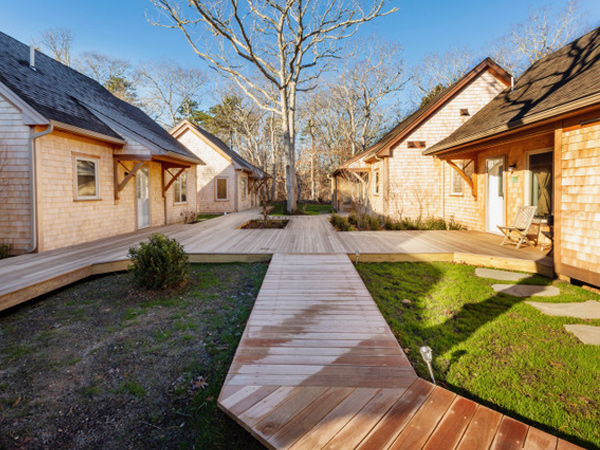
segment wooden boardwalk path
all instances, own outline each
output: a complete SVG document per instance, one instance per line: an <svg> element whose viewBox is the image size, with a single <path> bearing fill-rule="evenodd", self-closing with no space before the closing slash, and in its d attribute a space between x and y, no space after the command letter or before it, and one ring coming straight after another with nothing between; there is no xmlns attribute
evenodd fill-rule
<svg viewBox="0 0 600 450"><path fill-rule="evenodd" d="M577 447L418 378L347 255L292 254L275 254L272 260L219 398L219 406L267 447L275 449L485 449L569 449Z"/></svg>
<svg viewBox="0 0 600 450"><path fill-rule="evenodd" d="M150 233L161 232L179 240L195 261L209 260L214 262L219 255L223 261L239 259L253 260L248 256L269 256L276 253L341 254L354 254L359 250L362 260L381 260L398 259L456 261L528 271L551 270L551 259L535 249L519 249L499 246L500 238L489 234L467 231L420 231L336 232L329 223L327 216L293 216L287 228L280 230L245 230L237 228L258 215L256 210L226 215L197 224L183 224L157 227L41 253L24 255L0 261L0 311L94 274L125 269L128 248L140 244Z"/></svg>

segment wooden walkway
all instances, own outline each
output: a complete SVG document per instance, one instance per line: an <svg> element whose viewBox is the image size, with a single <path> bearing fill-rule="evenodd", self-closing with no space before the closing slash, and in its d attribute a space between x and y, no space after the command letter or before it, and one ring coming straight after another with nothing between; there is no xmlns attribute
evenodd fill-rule
<svg viewBox="0 0 600 450"><path fill-rule="evenodd" d="M577 447L418 378L356 271L346 255L301 255L278 254L274 255L220 396L218 405L267 447L275 449L519 449L569 449Z"/></svg>
<svg viewBox="0 0 600 450"><path fill-rule="evenodd" d="M195 261L217 261L219 256L226 261L228 256L242 260L254 260L250 256L267 258L276 253L304 254L354 254L359 250L362 260L387 260L394 259L456 261L529 271L551 270L552 261L537 249L519 249L499 246L500 237L478 232L464 231L420 231L336 232L329 223L327 216L295 216L284 230L244 230L238 228L249 220L258 217L257 211L246 211L217 218L201 223L190 225L183 224L159 227L36 254L25 255L0 261L0 311L94 274L125 269L128 248L138 244L152 233L161 232L179 240Z"/></svg>

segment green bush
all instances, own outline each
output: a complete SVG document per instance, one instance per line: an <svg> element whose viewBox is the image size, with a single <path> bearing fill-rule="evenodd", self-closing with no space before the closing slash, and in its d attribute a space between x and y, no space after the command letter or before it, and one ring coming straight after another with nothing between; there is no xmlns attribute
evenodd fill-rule
<svg viewBox="0 0 600 450"><path fill-rule="evenodd" d="M358 224L358 217L355 211L351 211L349 215L347 221L348 219L349 223L355 226Z"/></svg>
<svg viewBox="0 0 600 450"><path fill-rule="evenodd" d="M10 255L10 246L7 244L0 244L0 260L3 259L8 258Z"/></svg>
<svg viewBox="0 0 600 450"><path fill-rule="evenodd" d="M379 217L374 215L370 216L367 216L365 221L368 226L369 230L377 231L381 229L381 221Z"/></svg>
<svg viewBox="0 0 600 450"><path fill-rule="evenodd" d="M441 218L430 217L424 224L424 228L428 230L446 230L447 228L445 220Z"/></svg>
<svg viewBox="0 0 600 450"><path fill-rule="evenodd" d="M139 247L130 248L128 254L132 262L130 269L134 276L136 283L142 287L149 289L162 289L176 287L185 283L189 276L189 260L187 255L184 250L183 246L174 239L170 239L163 234L157 233L150 236L148 242L142 242Z"/></svg>

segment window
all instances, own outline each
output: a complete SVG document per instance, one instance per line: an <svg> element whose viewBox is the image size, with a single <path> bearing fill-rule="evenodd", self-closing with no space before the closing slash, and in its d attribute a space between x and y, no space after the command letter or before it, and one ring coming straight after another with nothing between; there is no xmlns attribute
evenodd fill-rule
<svg viewBox="0 0 600 450"><path fill-rule="evenodd" d="M246 178L242 178L240 179L241 199L242 201L246 201L247 199L247 180Z"/></svg>
<svg viewBox="0 0 600 450"><path fill-rule="evenodd" d="M176 204L187 203L187 172L184 172L175 180L174 185L174 201Z"/></svg>
<svg viewBox="0 0 600 450"><path fill-rule="evenodd" d="M553 213L552 173L553 169L553 152L545 152L543 153L533 153L528 155L529 180L528 193L528 203L529 205L538 207L538 216L547 216Z"/></svg>
<svg viewBox="0 0 600 450"><path fill-rule="evenodd" d="M217 201L227 201L228 199L228 183L227 178L216 178L216 186L215 197Z"/></svg>
<svg viewBox="0 0 600 450"><path fill-rule="evenodd" d="M379 195L380 191L380 173L379 171L375 171L374 176L374 193L375 195Z"/></svg>
<svg viewBox="0 0 600 450"><path fill-rule="evenodd" d="M463 195L463 179L456 169L451 168L451 195ZM457 161L456 164L462 171L464 168L464 161Z"/></svg>
<svg viewBox="0 0 600 450"><path fill-rule="evenodd" d="M97 199L99 198L98 174L98 159L92 158L75 157L76 185L76 199L80 200Z"/></svg>
<svg viewBox="0 0 600 450"><path fill-rule="evenodd" d="M421 149L422 148L426 148L426 141L407 141L407 147L410 148L417 148Z"/></svg>

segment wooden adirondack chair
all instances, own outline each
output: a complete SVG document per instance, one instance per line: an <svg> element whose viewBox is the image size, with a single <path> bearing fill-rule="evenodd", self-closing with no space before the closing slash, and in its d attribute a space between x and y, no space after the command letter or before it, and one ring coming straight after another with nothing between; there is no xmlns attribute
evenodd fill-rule
<svg viewBox="0 0 600 450"><path fill-rule="evenodd" d="M517 250L524 243L529 243L528 235L532 222L537 210L537 206L520 206L516 215L512 226L497 226L504 236L504 240L502 241L501 246L508 242L515 243Z"/></svg>

